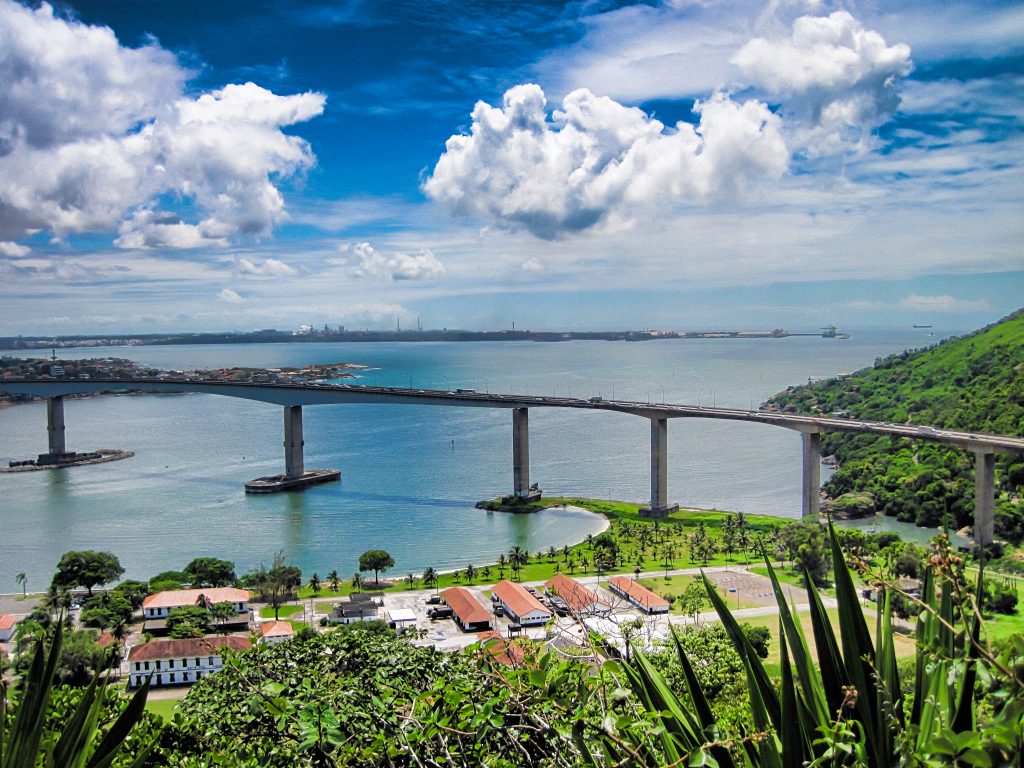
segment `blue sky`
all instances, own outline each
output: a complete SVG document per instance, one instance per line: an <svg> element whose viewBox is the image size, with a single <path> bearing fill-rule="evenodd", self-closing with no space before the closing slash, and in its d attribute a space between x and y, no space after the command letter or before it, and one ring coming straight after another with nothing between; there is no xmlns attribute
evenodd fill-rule
<svg viewBox="0 0 1024 768"><path fill-rule="evenodd" d="M425 327L613 328L805 327L925 323L965 329L991 321L1024 304L1024 156L1024 10L1019 3L851 2L820 0L530 3L526 2L76 2L51 5L0 2L0 334L294 328L303 323L387 328L421 319Z"/></svg>

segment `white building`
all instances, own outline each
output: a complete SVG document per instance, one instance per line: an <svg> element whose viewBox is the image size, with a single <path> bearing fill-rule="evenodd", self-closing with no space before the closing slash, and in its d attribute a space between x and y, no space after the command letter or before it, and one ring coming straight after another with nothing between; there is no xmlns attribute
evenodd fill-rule
<svg viewBox="0 0 1024 768"><path fill-rule="evenodd" d="M552 617L552 613L532 594L524 587L519 584L505 580L496 585L492 590L492 594L496 596L506 615L513 621L523 626L540 625L547 623Z"/></svg>
<svg viewBox="0 0 1024 768"><path fill-rule="evenodd" d="M219 670L223 665L223 651L230 650L239 652L252 648L248 638L239 636L211 637L164 640L155 640L133 647L129 654L129 687L134 688L142 685L144 681L152 675L151 687L178 685L187 685Z"/></svg>
<svg viewBox="0 0 1024 768"><path fill-rule="evenodd" d="M208 606L224 602L235 603L238 613L249 613L250 593L246 590L229 587L173 590L160 592L146 597L142 604L144 619L165 619L172 609L199 605L201 597L203 603Z"/></svg>
<svg viewBox="0 0 1024 768"><path fill-rule="evenodd" d="M261 642L265 644L274 644L293 639L295 635L293 626L288 621L268 621L261 624Z"/></svg>
<svg viewBox="0 0 1024 768"><path fill-rule="evenodd" d="M0 642L8 642L13 635L17 621L15 616L7 614L8 615L0 615Z"/></svg>

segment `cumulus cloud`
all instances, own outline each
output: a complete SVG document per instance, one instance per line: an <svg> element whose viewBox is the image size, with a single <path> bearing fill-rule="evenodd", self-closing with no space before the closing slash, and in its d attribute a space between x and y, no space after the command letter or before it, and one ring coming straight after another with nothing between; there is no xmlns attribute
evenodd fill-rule
<svg viewBox="0 0 1024 768"><path fill-rule="evenodd" d="M119 231L115 244L124 248L191 248L203 245L221 246L240 236L265 236L286 214L277 181L311 166L315 160L307 142L280 130L321 114L325 98L316 92L281 97L252 83L232 84L193 99L182 95L188 74L171 54L154 43L135 49L121 47L111 29L60 19L46 3L33 10L8 0L0 0L0 54L4 75L0 80L0 237L13 240L40 228L55 233Z"/></svg>
<svg viewBox="0 0 1024 768"><path fill-rule="evenodd" d="M844 10L823 17L805 16L796 19L789 36L755 38L744 45L732 59L749 83L780 99L782 112L798 141L813 156L840 152L850 145L862 150L868 146L872 130L886 120L899 106L898 80L911 72L910 47L904 44L888 45L879 33L864 28L858 20Z"/></svg>
<svg viewBox="0 0 1024 768"><path fill-rule="evenodd" d="M340 262L354 267L352 275L359 278L370 277L385 278L394 281L430 280L441 277L446 271L444 266L428 248L412 253L394 252L390 254L381 253L375 249L366 241L352 245L343 245L339 249L344 255Z"/></svg>
<svg viewBox="0 0 1024 768"><path fill-rule="evenodd" d="M939 295L924 295L912 294L903 299L899 304L901 308L924 312L957 312L982 311L990 308L989 303L984 299L975 301L960 299L947 294Z"/></svg>
<svg viewBox="0 0 1024 768"><path fill-rule="evenodd" d="M26 256L32 251L29 247L16 243L8 241L0 241L0 255L8 257L21 257Z"/></svg>
<svg viewBox="0 0 1024 768"><path fill-rule="evenodd" d="M245 302L244 298L235 291L229 288L223 288L218 294L218 299L223 302L231 304L240 304Z"/></svg>
<svg viewBox="0 0 1024 768"><path fill-rule="evenodd" d="M779 128L779 120L764 103L752 100L738 103L720 92L693 107L700 118L698 125L681 122L670 128L641 111L582 89L571 92L548 118L545 94L536 83L509 88L500 108L479 101L473 111L470 135L452 135L424 189L429 196L448 205L456 213L490 218L506 226L521 226L540 238L551 239L598 225L628 222L637 210L668 203L709 203L731 201L768 180L778 179L787 169L789 154Z"/></svg>
<svg viewBox="0 0 1024 768"><path fill-rule="evenodd" d="M261 277L287 277L297 274L297 270L289 265L277 259L268 258L259 263L243 257L237 259L235 265L238 274L243 275Z"/></svg>

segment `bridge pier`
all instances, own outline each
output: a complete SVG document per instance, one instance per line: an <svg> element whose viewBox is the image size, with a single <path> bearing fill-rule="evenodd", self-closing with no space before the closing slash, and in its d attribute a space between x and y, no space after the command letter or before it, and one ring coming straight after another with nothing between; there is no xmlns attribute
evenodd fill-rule
<svg viewBox="0 0 1024 768"><path fill-rule="evenodd" d="M62 455L66 453L66 443L64 409L64 400L63 396L48 397L46 401L47 415L48 453L52 456Z"/></svg>
<svg viewBox="0 0 1024 768"><path fill-rule="evenodd" d="M304 476L304 446L302 412L302 406L284 406L284 438L285 460L285 478L290 479Z"/></svg>
<svg viewBox="0 0 1024 768"><path fill-rule="evenodd" d="M668 419L664 417L651 417L651 499L650 504L639 509L640 517L663 518L679 509L678 504L668 504L668 492L667 461L668 457L667 442L667 427Z"/></svg>
<svg viewBox="0 0 1024 768"><path fill-rule="evenodd" d="M821 433L817 432L802 432L803 446L802 483L802 518L815 518L819 517L820 507L821 481L820 477L821 459Z"/></svg>
<svg viewBox="0 0 1024 768"><path fill-rule="evenodd" d="M978 547L985 547L993 542L994 534L994 472L995 456L993 452L976 452L975 473L974 541Z"/></svg>
<svg viewBox="0 0 1024 768"><path fill-rule="evenodd" d="M529 435L529 408L513 408L513 427L512 431L513 443L513 495L518 498L526 500L536 500L541 495L535 492L531 493L530 484Z"/></svg>
<svg viewBox="0 0 1024 768"><path fill-rule="evenodd" d="M258 478L246 483L245 490L249 493L270 493L282 491L300 490L309 486L340 479L340 470L333 469L313 470L306 471L304 464L304 444L302 410L302 405L285 405L284 410L284 436L285 470L284 474Z"/></svg>

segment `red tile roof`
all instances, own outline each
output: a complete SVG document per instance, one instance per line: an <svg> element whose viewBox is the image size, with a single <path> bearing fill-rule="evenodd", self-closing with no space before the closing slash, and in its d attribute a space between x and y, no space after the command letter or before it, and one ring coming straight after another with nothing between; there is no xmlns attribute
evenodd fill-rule
<svg viewBox="0 0 1024 768"><path fill-rule="evenodd" d="M223 650L245 651L251 648L251 642L247 637L237 636L221 636L196 638L157 640L133 647L129 654L129 661L136 661L220 655Z"/></svg>
<svg viewBox="0 0 1024 768"><path fill-rule="evenodd" d="M519 645L502 637L500 632L493 631L482 632L477 634L484 651L498 663L507 666L521 666L525 658L525 652Z"/></svg>
<svg viewBox="0 0 1024 768"><path fill-rule="evenodd" d="M537 598L529 592L521 585L505 580L496 585L492 590L502 603L510 608L515 615L521 617L534 611L540 611L550 616L551 612L541 604Z"/></svg>
<svg viewBox="0 0 1024 768"><path fill-rule="evenodd" d="M663 608L667 609L669 605L668 601L633 580L623 576L610 577L608 583L627 595L636 602L650 609Z"/></svg>
<svg viewBox="0 0 1024 768"><path fill-rule="evenodd" d="M452 609L464 625L486 622L490 624L491 618L489 613L473 595L469 590L461 587L454 587L443 590L441 594L445 601Z"/></svg>
<svg viewBox="0 0 1024 768"><path fill-rule="evenodd" d="M269 622L264 622L261 627L262 637L291 637L295 635L293 626L288 621L271 621Z"/></svg>
<svg viewBox="0 0 1024 768"><path fill-rule="evenodd" d="M5 630L13 628L17 622L17 618L13 615L0 615L0 630Z"/></svg>
<svg viewBox="0 0 1024 768"><path fill-rule="evenodd" d="M214 604L221 602L248 602L251 594L246 590L229 587L221 587L219 588L210 588L164 591L146 597L142 604L142 608L173 608L190 605L196 605L200 595L204 596L208 601Z"/></svg>
<svg viewBox="0 0 1024 768"><path fill-rule="evenodd" d="M584 612L593 610L603 603L597 594L587 588L579 582L562 574L556 574L545 583L556 594L563 599L573 612Z"/></svg>

